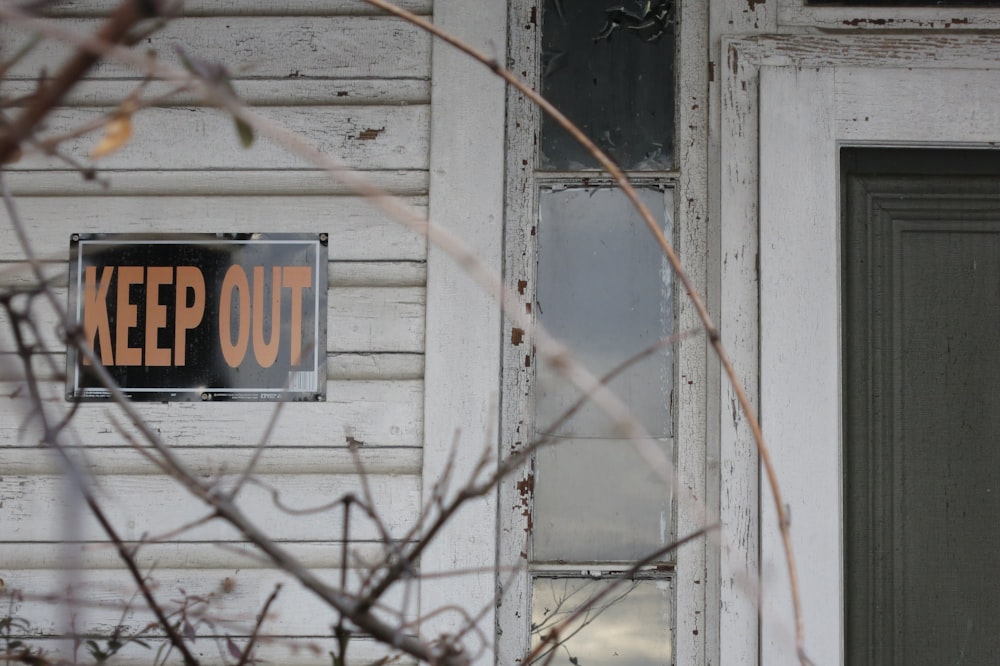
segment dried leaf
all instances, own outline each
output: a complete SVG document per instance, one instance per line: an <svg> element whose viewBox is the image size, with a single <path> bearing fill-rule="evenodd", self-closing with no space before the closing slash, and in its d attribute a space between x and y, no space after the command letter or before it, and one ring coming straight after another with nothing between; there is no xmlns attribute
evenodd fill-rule
<svg viewBox="0 0 1000 666"><path fill-rule="evenodd" d="M243 148L250 148L254 141L254 131L251 126L240 118L234 118L237 131Z"/></svg>
<svg viewBox="0 0 1000 666"><path fill-rule="evenodd" d="M234 642L231 638L227 637L227 648L230 654L233 658L240 659L242 656L242 652L238 646Z"/></svg>
<svg viewBox="0 0 1000 666"><path fill-rule="evenodd" d="M119 150L131 139L132 131L131 114L124 113L114 117L105 124L105 133L101 140L90 153L91 158L96 159L109 155Z"/></svg>

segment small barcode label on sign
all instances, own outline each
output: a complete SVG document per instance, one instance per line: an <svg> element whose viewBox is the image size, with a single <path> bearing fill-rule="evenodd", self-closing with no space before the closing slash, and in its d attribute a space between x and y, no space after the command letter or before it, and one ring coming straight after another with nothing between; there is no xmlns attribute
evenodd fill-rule
<svg viewBox="0 0 1000 666"><path fill-rule="evenodd" d="M289 373L288 380L288 390L295 392L299 391L306 392L318 392L317 381L317 373L314 371L294 371Z"/></svg>

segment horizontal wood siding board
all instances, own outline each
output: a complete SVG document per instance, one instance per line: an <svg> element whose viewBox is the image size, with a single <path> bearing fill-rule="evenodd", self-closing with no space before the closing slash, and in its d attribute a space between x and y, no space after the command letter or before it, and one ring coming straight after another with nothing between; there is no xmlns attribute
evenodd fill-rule
<svg viewBox="0 0 1000 666"><path fill-rule="evenodd" d="M354 453L342 441L321 447L266 446L261 450L251 446L216 448L206 447L175 449L177 455L191 471L201 477L238 473L247 468L255 456L259 456L255 469L268 474L323 474L327 475L350 474L420 474L422 453L419 447L380 447L375 443L359 447ZM157 475L163 472L145 456L129 446L111 447L82 446L65 448L66 453L77 460L79 467L92 475ZM3 474L16 475L59 475L64 469L63 459L52 448L33 447L3 447ZM248 443L253 443L253 433L247 433Z"/></svg>
<svg viewBox="0 0 1000 666"><path fill-rule="evenodd" d="M285 637L264 635L259 641L253 655L260 663L287 666L313 666L331 663L330 653L336 650L335 639L326 636L308 637ZM363 636L356 636L350 641L347 656L349 666L380 666L387 663L397 666L416 666L417 662L407 656L399 657L384 645ZM111 662L116 666L150 666L155 655L162 654L163 658L155 663L159 666L183 666L183 659L177 650L169 651L163 638L151 638L145 641L151 647L147 649L135 644L126 645ZM42 638L32 640L31 644L40 648L53 663L73 663L74 656L79 660L81 656L80 650L75 650L71 639ZM196 659L203 664L225 663L220 656L220 650L226 650L225 645L213 640L201 640L189 646ZM236 637L233 642L242 647L246 642L246 638ZM287 587L284 594L289 594Z"/></svg>
<svg viewBox="0 0 1000 666"><path fill-rule="evenodd" d="M46 197L21 196L17 201L20 216L27 228L46 232L30 234L34 253L45 260L68 259L71 233L183 233L202 232L221 233L266 232L325 233L329 234L328 254L331 261L423 261L426 257L426 239L383 213L363 198L350 196L80 196ZM10 224L0 227L0 261L21 261L25 255ZM402 200L418 214L426 216L427 204L424 196L410 196ZM410 268L399 264L401 270Z"/></svg>
<svg viewBox="0 0 1000 666"><path fill-rule="evenodd" d="M155 169L114 171L101 166L93 179L87 180L77 171L61 169L43 171L24 169L8 171L5 176L12 193L19 198L35 196L197 196L336 195L353 195L352 189L327 172L310 169L287 169L277 170L261 169L215 170L208 173L198 170L169 170ZM426 170L366 170L358 174L372 185L396 196L426 195L428 188L428 174Z"/></svg>
<svg viewBox="0 0 1000 666"><path fill-rule="evenodd" d="M327 380L409 380L422 378L424 370L424 358L422 353L333 353L327 355ZM13 352L0 353L0 383L20 381L24 377L20 358ZM35 365L41 379L49 381L55 380L62 381L62 374L65 370L65 354L52 354L51 362L47 363L36 359Z"/></svg>
<svg viewBox="0 0 1000 666"><path fill-rule="evenodd" d="M128 548L134 548L136 562L142 570L161 569L273 569L273 563L263 558L258 549L246 542L218 544L201 542L175 542L162 543L126 542ZM13 570L22 569L53 570L62 569L85 570L115 569L121 567L121 560L115 548L106 541L41 544L34 542L0 542L0 569ZM311 568L341 568L344 542L334 539L320 541L281 541L281 548L302 565ZM378 542L355 541L347 551L349 567L357 568L368 562L376 562L385 554L385 546Z"/></svg>
<svg viewBox="0 0 1000 666"><path fill-rule="evenodd" d="M157 539L166 536L175 541L242 541L242 534L229 525L217 519L177 532L210 513L202 502L194 498L173 480L161 475L106 475L96 485L98 498L107 517L125 540ZM243 513L270 537L283 540L339 540L345 537L342 507L305 515L290 515L284 507L299 511L315 509L351 494L361 498L365 496L361 477L356 474L267 474L258 476L267 488L248 483L240 494L238 503ZM4 475L0 479L0 522L3 526L3 540L11 541L58 542L66 537L66 516L73 521L78 539L90 541L103 539L104 532L86 508L67 489L66 479L59 475ZM420 479L418 475L372 475L366 477L374 506L379 509L383 524L393 538L403 538L417 520L420 504ZM380 540L380 529L358 510L352 514L348 539L369 541ZM271 492L276 491L284 508L276 507ZM228 490L233 482L230 478L218 487Z"/></svg>
<svg viewBox="0 0 1000 666"><path fill-rule="evenodd" d="M425 291L423 287L346 287L330 289L328 295L327 352L399 352L422 353L424 341L424 313ZM50 308L37 306L33 315L41 331L40 349L51 351L63 351L65 347L60 338L56 316ZM11 325L6 310L0 310L0 352L16 352L13 340L6 333ZM57 289L61 303L66 301L65 290Z"/></svg>
<svg viewBox="0 0 1000 666"><path fill-rule="evenodd" d="M279 583L283 588L269 610L265 631L270 634L286 636L328 636L337 620L335 611L314 595L304 590L291 576L274 570L258 569L167 569L157 566L149 575L159 599L167 611L175 610L185 594L207 600L190 618L197 618L203 611L215 626L198 626L199 642L212 635L248 636L252 632L256 619L268 597ZM112 569L69 573L57 570L32 570L10 571L5 584L24 591L25 600L18 606L18 615L31 621L30 637L60 635L64 629L60 626L63 616L57 609L65 601L49 601L65 599L66 583L72 580L74 598L82 601L73 614L79 633L106 636L121 622L128 633L162 636L161 632L143 631L154 618L139 596L134 595L135 585L126 570ZM311 573L334 587L339 587L341 570L327 566L313 569ZM382 602L384 608L402 609L404 605L404 589L400 586L389 591ZM347 589L358 588L360 571L351 571ZM147 653L147 664L153 664L152 654ZM406 615L412 619L415 609L411 608ZM123 608L131 602L130 611L123 613ZM388 619L390 613L380 612L382 616ZM417 598L414 590L409 599Z"/></svg>
<svg viewBox="0 0 1000 666"><path fill-rule="evenodd" d="M397 380L422 379L424 372L424 355L420 353L372 353L368 354L348 353L335 353L327 356L327 375L329 380L371 380L376 379Z"/></svg>
<svg viewBox="0 0 1000 666"><path fill-rule="evenodd" d="M181 169L208 170L305 168L313 165L265 138L260 138L248 149L241 146L232 118L219 110L203 107L147 108L133 118L133 138L120 151L100 160L98 167L106 169L177 170ZM256 112L301 136L319 151L339 162L356 169L426 169L428 162L429 130L429 105L348 107L332 106L260 108ZM56 109L48 117L46 137L63 135L82 124L99 119L107 110L87 107ZM97 132L61 143L62 153L87 163L88 156L100 138ZM61 159L35 152L25 154L12 170L61 168L66 165Z"/></svg>
<svg viewBox="0 0 1000 666"><path fill-rule="evenodd" d="M240 101L251 106L306 106L329 105L353 106L427 104L430 99L430 82L423 79L343 79L330 77L296 78L279 79L242 79L233 84ZM86 80L79 83L59 103L66 107L116 107L137 88L137 82L126 80ZM203 97L194 92L181 92L165 96L177 89L176 85L164 82L153 82L144 88L140 99L147 103L156 100L159 107L196 106L204 103ZM33 80L4 80L5 97L15 99L30 94L37 88L37 82Z"/></svg>
<svg viewBox="0 0 1000 666"><path fill-rule="evenodd" d="M183 16L291 16L296 15L321 16L381 14L380 10L360 0L185 0L183 7ZM60 0L50 3L44 13L50 16L104 16L120 4L120 0ZM392 0L395 5L421 15L429 14L432 8L432 0Z"/></svg>
<svg viewBox="0 0 1000 666"><path fill-rule="evenodd" d="M269 442L271 446L304 447L346 446L349 437L368 446L421 447L423 431L423 380L367 381L328 381L326 403L290 403L282 405L280 417ZM246 403L135 403L138 412L168 445L179 447L205 447L256 446L277 405L265 404L249 410ZM0 447L36 445L41 439L36 419L28 419L30 408L22 382L0 383ZM91 447L120 447L129 443L115 428L108 418L108 404L88 403L80 406L71 423L80 441ZM64 399L62 382L43 385L46 404L54 410L69 409ZM135 428L126 425L126 431L135 437Z"/></svg>
<svg viewBox="0 0 1000 666"><path fill-rule="evenodd" d="M221 63L238 78L336 77L341 78L430 78L430 35L402 19L382 16L295 17L269 16L265 17L208 17L180 18L170 21L165 29L150 36L141 46L142 51L154 50L160 60L181 67L174 47L179 44L191 56L207 62ZM68 44L52 40L44 40L9 71L11 78L35 79L43 69L51 71L54 63L63 62L73 50ZM88 78L141 78L141 74L133 67L105 59L88 72ZM28 33L8 23L0 29L0 37L13 52L28 40ZM58 22L60 27L86 35L93 34L101 23L96 19L67 19Z"/></svg>
<svg viewBox="0 0 1000 666"><path fill-rule="evenodd" d="M421 260L407 261L333 261L328 263L328 288L399 287L423 287L426 283L426 263ZM31 289L38 281L31 266L23 261L0 262L0 289ZM65 261L48 261L41 258L43 275L46 283L56 288L64 289L68 286L69 274ZM44 253L44 246L35 247L36 257L58 257L60 252L56 250L48 254ZM5 234L0 232L0 244Z"/></svg>

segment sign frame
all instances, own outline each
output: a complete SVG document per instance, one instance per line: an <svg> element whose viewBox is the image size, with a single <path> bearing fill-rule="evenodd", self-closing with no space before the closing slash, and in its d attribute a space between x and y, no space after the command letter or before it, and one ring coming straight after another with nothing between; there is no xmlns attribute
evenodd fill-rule
<svg viewBox="0 0 1000 666"><path fill-rule="evenodd" d="M85 345L116 381L123 395L133 401L257 401L324 401L326 397L328 235L324 233L78 233L70 237L68 315ZM99 382L88 355L71 342L67 346L66 400L73 402L109 401L113 393Z"/></svg>

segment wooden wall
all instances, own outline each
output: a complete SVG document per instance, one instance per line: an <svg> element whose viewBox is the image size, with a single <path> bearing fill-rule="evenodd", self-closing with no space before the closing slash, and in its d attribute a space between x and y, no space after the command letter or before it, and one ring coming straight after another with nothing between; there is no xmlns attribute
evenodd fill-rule
<svg viewBox="0 0 1000 666"><path fill-rule="evenodd" d="M6 175L34 246L64 297L70 234L80 232L300 231L329 233L328 384L325 403L284 405L259 469L262 486L247 486L240 498L249 515L323 576L339 578L344 523L340 509L294 517L276 508L269 488L278 489L282 502L298 509L325 504L348 492L365 491L347 442L358 441L369 488L392 536L400 539L416 520L421 497L426 243L281 147L259 138L249 150L241 147L230 118L184 93L136 115L132 143L99 163L98 181L87 181L56 157L28 154ZM172 62L177 42L196 57L227 63L240 98L423 212L427 208L430 101L430 38L402 21L381 15L357 0L187 0L186 14L142 44ZM122 619L135 630L151 619L138 602L123 616L120 606L133 588L94 520L82 509L52 452L38 446L40 430L33 419L5 314L0 317L0 576L6 589L20 588L27 598L16 610L54 650L70 616L39 597L73 588L75 597L101 606L76 608L76 630L107 632ZM214 628L202 625L198 631L245 638L258 610L281 577L250 556L234 531L217 521L183 529L206 512L130 447L127 437L111 423L107 405L87 404L72 420L82 459L115 526L130 542L164 535L162 542L140 548L139 560L159 586L162 599L211 594ZM245 466L276 407L268 404L138 404L150 424L195 472L224 486ZM262 646L267 656L282 663L326 661L332 615L294 586L285 586L264 629L270 634L316 638L322 652L292 651L281 643ZM57 134L108 111L137 85L137 73L119 64L102 64L47 121L46 135ZM6 99L30 90L42 67L52 73L68 53L64 46L45 41L15 68L0 90ZM114 0L61 1L52 11L62 28L90 32ZM31 278L11 227L0 223L0 288L28 284ZM355 514L350 525L353 563L380 554L376 527ZM65 365L55 314L37 305L43 347L53 352L56 369ZM48 407L65 411L62 381L52 369L45 371ZM84 163L100 132L66 141L63 151ZM6 54L26 38L15 26L0 28ZM398 4L428 16L432 0L407 0ZM360 661L377 656L378 650L362 641L353 648ZM215 644L200 639L196 651L216 656ZM149 663L149 652L135 646L136 659ZM164 92L163 84L153 84L145 96Z"/></svg>

